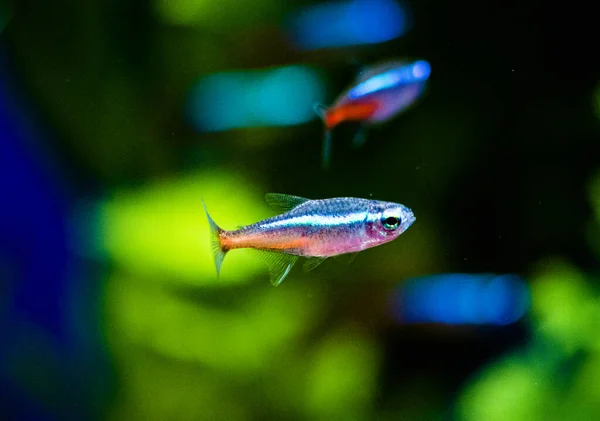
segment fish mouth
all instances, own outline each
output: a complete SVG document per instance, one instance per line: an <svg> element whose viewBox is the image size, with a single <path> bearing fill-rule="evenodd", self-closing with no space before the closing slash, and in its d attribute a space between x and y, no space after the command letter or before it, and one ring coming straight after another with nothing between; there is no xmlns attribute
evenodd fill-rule
<svg viewBox="0 0 600 421"><path fill-rule="evenodd" d="M405 223L405 230L409 228L416 220L416 218L412 212L406 220Z"/></svg>

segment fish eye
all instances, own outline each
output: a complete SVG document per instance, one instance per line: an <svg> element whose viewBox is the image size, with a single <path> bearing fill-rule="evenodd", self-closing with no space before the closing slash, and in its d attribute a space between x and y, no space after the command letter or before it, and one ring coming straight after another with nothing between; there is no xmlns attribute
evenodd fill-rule
<svg viewBox="0 0 600 421"><path fill-rule="evenodd" d="M388 230L392 230L398 228L401 222L399 218L395 217L387 217L382 220L383 227Z"/></svg>

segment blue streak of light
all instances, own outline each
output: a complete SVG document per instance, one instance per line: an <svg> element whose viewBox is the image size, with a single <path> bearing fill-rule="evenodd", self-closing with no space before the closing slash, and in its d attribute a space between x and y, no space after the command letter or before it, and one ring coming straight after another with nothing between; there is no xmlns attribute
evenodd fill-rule
<svg viewBox="0 0 600 421"><path fill-rule="evenodd" d="M456 325L504 325L514 323L524 316L530 304L529 290L527 284L519 277L515 275L469 274L441 274L409 280L400 287L393 303L393 312L402 323L438 323Z"/></svg>
<svg viewBox="0 0 600 421"><path fill-rule="evenodd" d="M420 61L397 68L372 77L359 84L348 92L349 97L355 99L367 95L375 93L382 90L388 89L402 85L423 82L427 80L431 72L431 66L427 61L421 60Z"/></svg>
<svg viewBox="0 0 600 421"><path fill-rule="evenodd" d="M352 0L343 2L334 2L313 6L298 13L292 20L290 30L296 42L301 49L308 50L355 45L381 43L404 35L409 29L407 12L395 0Z"/></svg>
<svg viewBox="0 0 600 421"><path fill-rule="evenodd" d="M453 323L457 320L470 324L476 324L480 319L480 315L477 306L472 304L476 303L481 295L481 292L484 287L478 280L477 278L468 278L466 279L459 279L458 281L456 293L456 309L454 317L449 319L448 323Z"/></svg>
<svg viewBox="0 0 600 421"><path fill-rule="evenodd" d="M320 76L311 68L303 66L289 66L269 70L221 73L205 76L192 88L187 106L188 117L194 127L200 131L221 131L246 127L285 126L301 124L316 118L312 108L314 103L324 101L324 88Z"/></svg>
<svg viewBox="0 0 600 421"><path fill-rule="evenodd" d="M83 269L69 245L68 217L71 195L64 177L47 146L47 137L31 115L27 99L18 94L14 74L8 71L4 55L0 53L0 196L2 204L0 208L0 338L0 389L7 392L7 400L0 399L0 413L7 411L8 418L21 420L88 419L102 397L101 388L105 385L106 367L93 365L102 361L98 354L105 352L96 338L97 330L90 327L89 322L96 319L95 306L79 307L94 289L87 277L75 277ZM47 386L66 392L56 396L40 392ZM80 332L74 325L75 318L85 324ZM94 384L90 386L89 378L94 378ZM93 400L84 399L93 393ZM95 296L89 302L99 302Z"/></svg>

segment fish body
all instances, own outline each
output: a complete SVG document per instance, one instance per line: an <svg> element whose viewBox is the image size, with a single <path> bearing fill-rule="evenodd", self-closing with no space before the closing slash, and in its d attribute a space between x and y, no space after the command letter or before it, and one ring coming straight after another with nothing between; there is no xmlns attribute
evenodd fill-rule
<svg viewBox="0 0 600 421"><path fill-rule="evenodd" d="M330 107L325 107L319 104L315 105L315 110L322 119L325 126L325 137L323 147L323 167L328 167L331 150L331 130L342 122L351 121L357 121L368 125L384 123L412 105L424 92L426 83L431 73L431 66L427 61L419 60L414 62L400 61L391 61L369 67L359 74L353 85L342 93L338 97ZM361 133L355 140L355 145L359 146L364 140L364 134Z"/></svg>
<svg viewBox="0 0 600 421"><path fill-rule="evenodd" d="M415 218L412 211L401 204L356 198L338 198L315 200L280 194L267 194L266 199L268 204L284 213L232 231L223 230L216 225L207 213L211 227L214 253L218 274L225 254L231 250L241 248L250 248L274 254L269 257L279 270L271 270L271 282L277 286L288 273L298 257L312 258L314 267L328 257L358 252L391 241L396 238L414 222Z"/></svg>

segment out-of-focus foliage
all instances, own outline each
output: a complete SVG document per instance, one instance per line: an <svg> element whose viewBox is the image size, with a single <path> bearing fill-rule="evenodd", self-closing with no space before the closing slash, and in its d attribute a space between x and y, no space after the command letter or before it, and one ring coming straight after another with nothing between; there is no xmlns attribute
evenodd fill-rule
<svg viewBox="0 0 600 421"><path fill-rule="evenodd" d="M509 358L498 362L483 373L476 380L463 394L462 417L465 421L478 420L484 420L496 421L512 419L517 421L526 420L547 420L555 411L554 404L556 403L551 392L551 385L552 379L547 370L541 369L531 365L531 361L514 358Z"/></svg>
<svg viewBox="0 0 600 421"><path fill-rule="evenodd" d="M600 293L590 286L590 279L570 263L560 259L548 259L538 263L532 275L533 312L531 321L534 334L532 342L505 359L497 361L482 372L463 393L460 409L462 418L466 421L486 419L491 421L512 419L516 421L524 420L594 420L600 410L598 391L600 380L598 365L600 350L596 333L600 327Z"/></svg>
<svg viewBox="0 0 600 421"><path fill-rule="evenodd" d="M95 232L97 236L90 245L128 271L147 276L159 274L180 283L223 285L232 282L245 282L260 269L260 262L244 251L229 254L222 272L223 281L218 283L212 255L208 223L202 204L202 198L223 228L231 229L238 225L245 225L268 217L268 209L257 192L257 187L240 177L224 170L216 170L169 180L163 180L140 191L116 191L105 201L97 206L96 212L92 218L82 220L81 231L86 232ZM236 185L236 193L226 197L220 194L231 185Z"/></svg>
<svg viewBox="0 0 600 421"><path fill-rule="evenodd" d="M278 1L266 0L257 0L250 2L227 1L217 2L209 0L152 0L155 13L164 22L173 25L194 27L206 30L222 32L227 31L227 29L253 26L270 21L275 22L281 11L281 5Z"/></svg>
<svg viewBox="0 0 600 421"><path fill-rule="evenodd" d="M570 354L577 352L581 347L590 348L597 348L600 352L600 342L594 333L600 326L600 308L597 294L586 275L571 264L562 261L548 260L538 264L537 274L533 277L533 291L536 298L533 304L533 310L539 325L539 330L541 334L556 341L561 351Z"/></svg>
<svg viewBox="0 0 600 421"><path fill-rule="evenodd" d="M307 408L311 419L322 420L328 420L338 417L349 420L361 420L369 417L369 407L376 393L375 375L379 361L377 345L371 339L351 328L332 333L316 351L313 356L308 378Z"/></svg>
<svg viewBox="0 0 600 421"><path fill-rule="evenodd" d="M461 418L466 421L486 419L491 421L500 420L556 421L567 420L582 421L596 419L600 411L600 344L597 333L600 329L600 294L596 277L586 273L565 259L553 257L544 259L532 266L531 278L533 303L530 323L533 331L532 341L514 354L496 362L475 377L462 395L460 409ZM595 213L595 220L591 221L588 238L597 254L600 248L597 237L600 220L600 177L594 176L589 186L589 198Z"/></svg>
<svg viewBox="0 0 600 421"><path fill-rule="evenodd" d="M4 28L9 22L12 17L13 13L13 7L10 0L1 0L0 3L0 34Z"/></svg>
<svg viewBox="0 0 600 421"><path fill-rule="evenodd" d="M217 307L206 295L207 290L197 290L186 298L146 279L116 274L107 282L105 319L107 340L117 368L123 375L122 394L118 396L111 420L127 419L131 417L161 420L179 413L185 419L200 414L203 419L226 417L233 420L256 419L262 413L283 414L291 410L301 418L326 419L343 414L345 419L364 419L375 392L378 357L377 346L369 336L352 326L341 327L317 340L307 342L311 331L322 317L326 307L322 294L299 294L299 285L291 285L286 288L254 288L251 295L239 298L235 290L223 292L217 300L223 303ZM240 393L253 398L239 401Z"/></svg>

